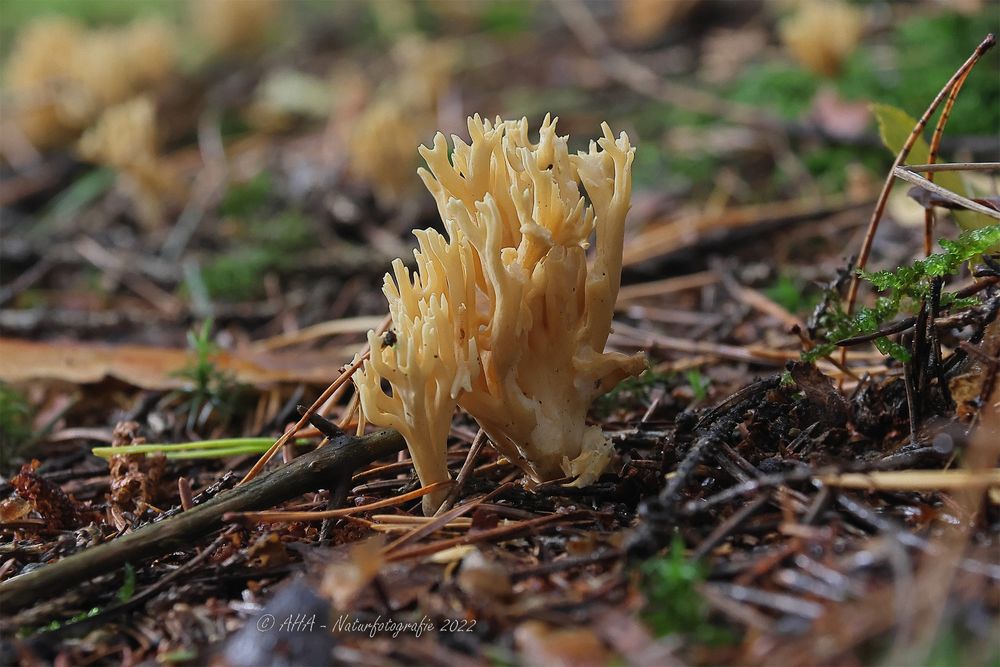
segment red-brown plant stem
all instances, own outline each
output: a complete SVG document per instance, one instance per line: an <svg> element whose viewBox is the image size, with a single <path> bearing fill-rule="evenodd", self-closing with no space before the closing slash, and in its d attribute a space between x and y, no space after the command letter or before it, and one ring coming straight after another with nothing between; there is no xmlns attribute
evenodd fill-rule
<svg viewBox="0 0 1000 667"><path fill-rule="evenodd" d="M244 484L256 477L271 458L307 424L311 418L339 388L349 382L354 373L370 355L370 348L366 345L362 352L354 362L344 369L338 378L332 382L316 401L303 413L298 421L292 428L285 431L282 435L254 465L237 486ZM388 315L376 331L381 334L392 322Z"/></svg>
<svg viewBox="0 0 1000 667"><path fill-rule="evenodd" d="M949 118L957 96L972 69L956 81L949 94L935 128L929 148L927 163L932 164L936 163L939 147L945 126ZM935 215L933 206L926 206L925 211L924 242L925 256L929 256L933 248L933 229L935 221ZM934 172L927 172L926 178L933 183L934 177Z"/></svg>
<svg viewBox="0 0 1000 667"><path fill-rule="evenodd" d="M278 451L297 434L299 430L309 422L309 418L325 403L336 390L349 381L353 373L361 364L367 355L360 356L348 367L343 372L303 414L296 424L292 428L285 431L254 465L237 485L243 485L255 478L272 457Z"/></svg>
<svg viewBox="0 0 1000 667"><path fill-rule="evenodd" d="M921 135L931 116L960 79L963 79L978 61L997 41L991 32L976 48L974 52L947 82L922 115L893 162L877 201L868 225L856 265L856 269L864 269L867 263L877 228L882 216L895 179L894 170L904 162L917 139ZM848 315L852 313L860 283L860 277L856 271L852 278L847 297L846 311ZM841 351L841 363L846 363L846 348Z"/></svg>

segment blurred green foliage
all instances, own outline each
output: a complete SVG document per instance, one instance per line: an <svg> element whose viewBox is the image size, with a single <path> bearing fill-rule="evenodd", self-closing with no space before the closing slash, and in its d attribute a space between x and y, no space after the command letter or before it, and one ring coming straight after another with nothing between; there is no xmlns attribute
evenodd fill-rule
<svg viewBox="0 0 1000 667"><path fill-rule="evenodd" d="M533 26L537 4L526 0L493 0L483 4L485 5L480 18L481 26L488 32L501 35L512 35L522 33L530 29Z"/></svg>
<svg viewBox="0 0 1000 667"><path fill-rule="evenodd" d="M798 66L791 64L770 62L748 67L732 85L727 96L734 101L771 110L786 119L798 119L808 110L821 81L817 76Z"/></svg>
<svg viewBox="0 0 1000 667"><path fill-rule="evenodd" d="M227 301L248 301L263 295L263 275L278 263L278 259L269 249L241 246L217 255L202 268L201 275L205 287L212 298Z"/></svg>
<svg viewBox="0 0 1000 667"><path fill-rule="evenodd" d="M260 214L269 202L273 191L273 180L269 172L263 171L247 181L230 185L220 205L219 210L222 215L244 218Z"/></svg>
<svg viewBox="0 0 1000 667"><path fill-rule="evenodd" d="M921 113L960 65L989 32L996 32L999 22L996 2L986 2L984 14L970 17L957 14L944 13L931 17L915 18L901 24L894 34L898 62L897 79L883 97L873 90L872 98L895 104L916 114ZM957 134L980 134L995 136L1000 123L1000 77L996 74L1000 66L1000 52L995 48L986 54L967 79L949 119L948 131Z"/></svg>
<svg viewBox="0 0 1000 667"><path fill-rule="evenodd" d="M38 18L50 16L59 16L92 26L124 24L140 16L157 15L170 19L180 20L187 11L187 3L176 0L4 0L0 4L0 52L5 55L9 52L16 35L25 25Z"/></svg>
<svg viewBox="0 0 1000 667"><path fill-rule="evenodd" d="M804 149L800 155L800 159L814 179L819 183L823 190L831 192L842 192L847 184L849 166L859 164L865 167L870 173L879 173L885 170L885 160L883 152L873 147L849 146L815 146Z"/></svg>
<svg viewBox="0 0 1000 667"><path fill-rule="evenodd" d="M75 216L89 205L107 192L115 182L117 176L114 170L107 168L97 168L86 172L75 180L54 198L48 208L47 215L59 220L69 219Z"/></svg>
<svg viewBox="0 0 1000 667"><path fill-rule="evenodd" d="M779 275L773 284L763 290L764 294L784 308L790 313L800 315L807 313L818 303L820 296L815 290L810 290L801 281L796 279L793 274L785 272Z"/></svg>
<svg viewBox="0 0 1000 667"><path fill-rule="evenodd" d="M20 450L29 443L33 434L32 425L32 410L24 394L4 383L0 383L0 472L7 473L11 468L14 460Z"/></svg>
<svg viewBox="0 0 1000 667"><path fill-rule="evenodd" d="M695 368L685 371L685 379L692 390L696 401L701 402L707 399L708 395L708 391L711 385L711 380L703 375L699 369Z"/></svg>
<svg viewBox="0 0 1000 667"><path fill-rule="evenodd" d="M729 631L710 622L708 606L698 589L705 580L707 571L700 562L686 559L683 541L676 534L667 555L653 558L641 565L642 589L647 601L643 614L644 619L657 636L683 634L698 642L712 644L730 643L734 639Z"/></svg>
<svg viewBox="0 0 1000 667"><path fill-rule="evenodd" d="M268 271L294 268L296 254L307 248L312 238L309 219L293 210L275 214L274 209L280 204L276 202L272 176L267 172L261 172L250 180L230 186L220 204L220 212L235 223L236 235L230 247L216 254L202 268L202 280L212 298L230 301L244 301L259 297L263 292L263 277Z"/></svg>
<svg viewBox="0 0 1000 667"><path fill-rule="evenodd" d="M841 95L850 100L864 100L894 105L919 116L988 32L997 30L996 5L979 15L971 16L948 12L910 18L894 27L889 40L891 59L886 59L877 46L864 44L846 61L844 70L834 83ZM799 119L808 109L823 80L794 64L768 62L748 67L725 93L732 100L770 109L785 119ZM994 135L1000 123L1000 78L996 74L1000 61L1000 55L995 48L980 62L966 81L952 113L948 128L950 133Z"/></svg>
<svg viewBox="0 0 1000 667"><path fill-rule="evenodd" d="M310 230L310 220L303 215L294 211L289 211L266 220L250 220L246 226L246 236L252 243L268 246L276 253L282 256L286 261L291 259L283 255L292 254L307 248L313 236Z"/></svg>
<svg viewBox="0 0 1000 667"><path fill-rule="evenodd" d="M311 236L308 219L296 212L287 212L268 219L254 219L241 221L240 235L235 246L220 254L203 269L203 280L212 297L233 300L247 300L259 296L263 290L263 275L272 270L294 270L297 254L308 247Z"/></svg>
<svg viewBox="0 0 1000 667"><path fill-rule="evenodd" d="M954 621L942 625L924 664L931 666L943 666L960 665L968 667L995 667L1000 664L1000 642L996 642L996 635L989 636L989 629L983 629L987 636L977 636Z"/></svg>

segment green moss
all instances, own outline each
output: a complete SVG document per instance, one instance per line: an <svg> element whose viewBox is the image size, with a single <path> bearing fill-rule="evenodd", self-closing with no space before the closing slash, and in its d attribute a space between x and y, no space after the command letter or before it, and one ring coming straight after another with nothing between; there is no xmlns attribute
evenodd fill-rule
<svg viewBox="0 0 1000 667"><path fill-rule="evenodd" d="M280 256L285 253L292 253L308 248L314 238L311 232L309 219L296 212L288 212L266 220L254 220L248 223L246 229L249 240L255 244L272 249L275 253L275 264L280 264L288 258Z"/></svg>
<svg viewBox="0 0 1000 667"><path fill-rule="evenodd" d="M266 219L239 220L239 238L234 246L217 254L201 268L201 278L211 298L229 301L242 301L255 299L263 295L263 277L268 271L294 270L298 253L308 248L313 238L309 219L295 212L290 212Z"/></svg>
<svg viewBox="0 0 1000 667"><path fill-rule="evenodd" d="M480 23L485 31L498 35L514 35L526 32L533 26L536 9L536 4L528 0L493 0L481 3L483 7L480 17Z"/></svg>
<svg viewBox="0 0 1000 667"><path fill-rule="evenodd" d="M270 249L241 246L217 256L202 268L201 277L207 291L212 298L227 301L245 301L260 297L263 293L263 277L275 264L274 254Z"/></svg>
<svg viewBox="0 0 1000 667"><path fill-rule="evenodd" d="M708 606L698 589L705 580L707 572L703 565L696 561L690 561L685 557L683 540L676 535L666 556L650 559L641 565L642 589L647 601L642 617L657 636L684 634L701 643L716 644L730 643L733 638L730 632L709 622Z"/></svg>
<svg viewBox="0 0 1000 667"><path fill-rule="evenodd" d="M882 174L886 169L883 151L873 147L841 146L820 146L810 149L806 149L801 155L802 162L824 191L831 192L842 192L846 186L849 167L855 164L861 164L874 174Z"/></svg>
<svg viewBox="0 0 1000 667"><path fill-rule="evenodd" d="M271 198L273 190L273 179L267 171L262 171L249 180L241 183L234 183L230 185L220 205L219 210L222 215L243 218L247 218L261 214Z"/></svg>
<svg viewBox="0 0 1000 667"><path fill-rule="evenodd" d="M807 111L820 83L815 76L803 69L789 64L768 63L749 67L728 92L728 97L735 101L772 110L782 117L788 119L797 119Z"/></svg>
<svg viewBox="0 0 1000 667"><path fill-rule="evenodd" d="M878 331L900 312L913 312L921 301L929 296L935 279L954 275L964 263L973 260L1000 243L1000 223L964 232L954 241L943 239L939 242L943 250L907 266L878 272L858 271L861 278L870 282L875 289L882 293L871 307L862 307L852 316L848 316L837 295L832 295L831 305L820 323L822 328L821 343L802 355L807 360L814 360L831 353L835 348L836 341ZM905 348L885 337L874 340L878 350L901 361L909 360L909 353ZM978 302L976 298L958 299L953 293L943 292L940 300L942 307L957 309L970 307Z"/></svg>
<svg viewBox="0 0 1000 667"><path fill-rule="evenodd" d="M14 463L15 458L22 448L30 442L33 434L32 423L33 414L26 397L20 392L4 383L0 383L0 471L5 473L10 470Z"/></svg>

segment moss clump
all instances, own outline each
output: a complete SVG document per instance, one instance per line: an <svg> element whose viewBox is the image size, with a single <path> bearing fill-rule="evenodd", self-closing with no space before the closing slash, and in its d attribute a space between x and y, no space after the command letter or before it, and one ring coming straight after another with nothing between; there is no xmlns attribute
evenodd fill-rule
<svg viewBox="0 0 1000 667"><path fill-rule="evenodd" d="M684 544L679 536L675 536L669 551L665 556L650 559L641 565L642 589L647 601L643 616L646 622L657 636L676 634L687 635L696 641L711 644L723 644L731 642L733 637L726 629L712 624L708 619L709 607L698 589L705 580L707 573L703 565L696 561L688 560L684 553Z"/></svg>
<svg viewBox="0 0 1000 667"><path fill-rule="evenodd" d="M806 360L813 361L834 351L836 341L876 332L901 311L912 312L918 308L921 301L929 297L935 280L955 274L963 264L980 256L1000 244L1000 223L962 233L954 242L944 239L939 242L944 251L931 255L908 266L876 272L858 271L859 276L882 293L871 307L862 307L852 316L848 316L838 296L834 297L830 307L819 322L823 332L821 343L803 355ZM875 346L883 353L902 361L909 360L909 353L904 347L885 337L875 339ZM954 293L942 292L940 300L941 307L954 309L967 308L978 302L975 298L959 299Z"/></svg>

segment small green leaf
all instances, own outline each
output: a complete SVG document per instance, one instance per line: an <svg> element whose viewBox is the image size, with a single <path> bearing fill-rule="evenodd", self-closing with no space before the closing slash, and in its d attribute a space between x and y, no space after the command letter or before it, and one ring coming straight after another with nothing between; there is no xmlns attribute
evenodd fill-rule
<svg viewBox="0 0 1000 667"><path fill-rule="evenodd" d="M918 122L901 109L888 104L874 104L871 109L877 120L882 141L893 155L898 154ZM992 224L992 219L975 211L952 211L956 223L964 230L974 229ZM935 183L961 196L969 196L963 180L958 172L937 172L934 177ZM916 140L905 161L906 164L926 164L929 159L929 145L921 134Z"/></svg>

